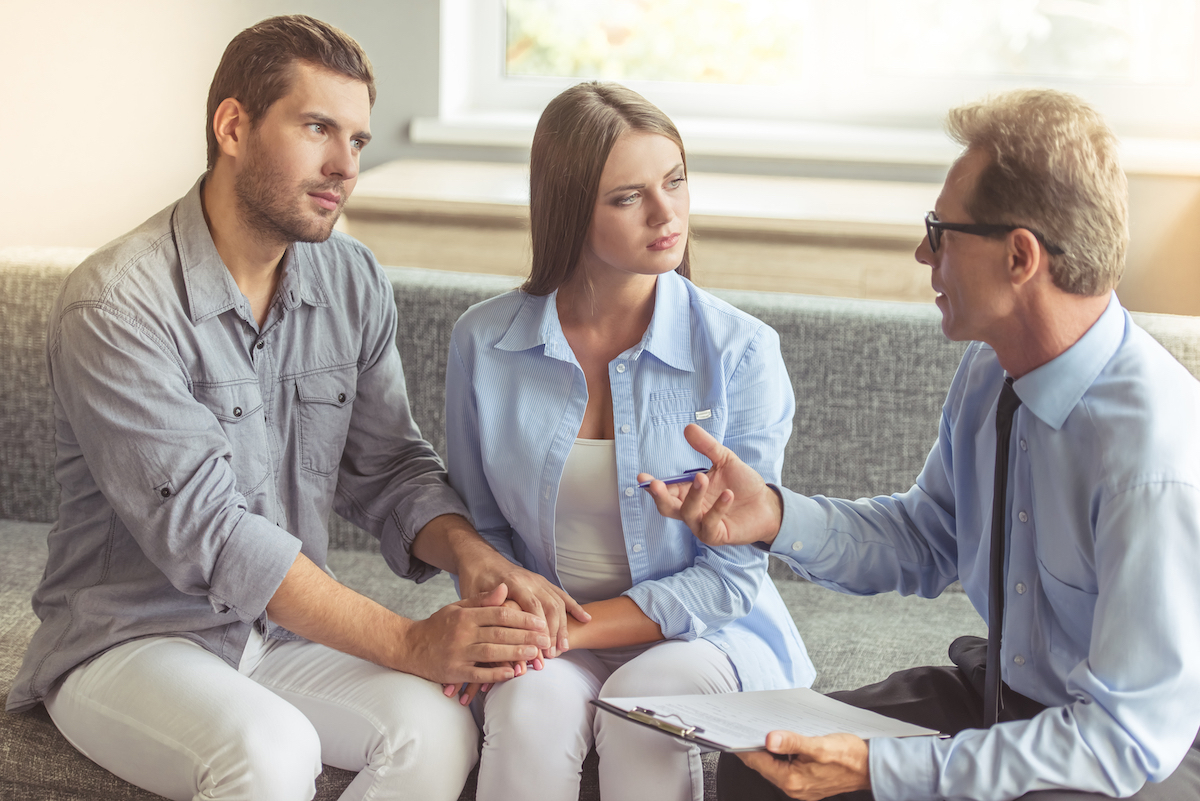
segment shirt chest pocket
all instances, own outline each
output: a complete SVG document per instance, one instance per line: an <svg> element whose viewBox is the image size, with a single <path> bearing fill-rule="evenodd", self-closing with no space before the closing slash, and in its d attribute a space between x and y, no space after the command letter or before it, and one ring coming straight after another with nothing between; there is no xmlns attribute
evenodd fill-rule
<svg viewBox="0 0 1200 801"><path fill-rule="evenodd" d="M352 411L357 375L356 367L350 366L324 372L304 375L296 378L301 466L304 470L322 475L329 475L337 469L346 443Z"/></svg>
<svg viewBox="0 0 1200 801"><path fill-rule="evenodd" d="M720 405L697 404L691 388L676 388L652 392L649 398L648 409L651 425L657 427L663 426L681 428L689 423L696 423L710 432L715 434L722 430L726 410Z"/></svg>
<svg viewBox="0 0 1200 801"><path fill-rule="evenodd" d="M234 473L238 491L247 495L268 477L270 459L262 397L256 381L231 384L194 384L194 397L216 417L229 444L230 466Z"/></svg>

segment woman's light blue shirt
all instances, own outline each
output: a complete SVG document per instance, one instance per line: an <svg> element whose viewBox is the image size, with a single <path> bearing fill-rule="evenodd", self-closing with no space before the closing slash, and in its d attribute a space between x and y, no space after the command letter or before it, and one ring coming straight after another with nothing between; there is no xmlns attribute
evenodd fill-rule
<svg viewBox="0 0 1200 801"><path fill-rule="evenodd" d="M778 483L794 410L793 393L780 352L778 336L769 326L703 291L673 272L658 277L654 315L642 341L609 363L622 526L634 586L626 593L669 639L706 638L730 656L744 691L811 685L816 673L794 624L767 571L767 554L751 546L712 549L697 541L683 523L661 517L648 494L636 486L639 471L664 477L709 464L684 441L683 428L691 421L703 426L770 482ZM507 557L557 583L554 529L556 498L566 460L582 423L588 395L585 377L561 329L554 294L540 297L514 291L472 306L455 325L447 367L446 422L451 483L465 500L480 534Z"/></svg>

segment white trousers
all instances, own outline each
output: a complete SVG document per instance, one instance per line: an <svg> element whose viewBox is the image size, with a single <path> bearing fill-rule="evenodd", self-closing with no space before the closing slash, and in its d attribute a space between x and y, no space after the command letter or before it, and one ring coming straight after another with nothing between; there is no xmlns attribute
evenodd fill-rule
<svg viewBox="0 0 1200 801"><path fill-rule="evenodd" d="M75 670L44 700L53 721L71 744L96 763L133 784L173 800L307 801L315 795L315 780L324 763L358 772L341 801L400 799L457 799L477 756L478 730L468 711L442 694L440 685L382 667L311 642L265 641L254 633L237 671L196 643L177 637L139 639L116 647Z"/></svg>
<svg viewBox="0 0 1200 801"><path fill-rule="evenodd" d="M645 648L600 651L574 650L546 662L545 667L496 686L483 698L484 740L477 790L477 801L504 801L534 797L544 801L577 801L579 792L581 766L593 742L598 753L601 798L611 801L703 801L703 775L699 748L597 709L587 702L595 698L731 692L740 689L735 670L725 654L705 639L690 642L668 641Z"/></svg>

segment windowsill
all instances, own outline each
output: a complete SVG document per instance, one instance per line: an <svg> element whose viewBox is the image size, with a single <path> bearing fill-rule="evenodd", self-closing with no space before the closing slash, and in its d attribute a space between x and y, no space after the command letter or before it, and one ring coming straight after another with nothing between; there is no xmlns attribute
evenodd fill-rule
<svg viewBox="0 0 1200 801"><path fill-rule="evenodd" d="M689 152L694 155L891 165L948 167L961 149L940 131L806 123L678 118L676 122ZM529 149L538 116L534 113L473 114L452 118L413 118L408 134L414 143L507 147ZM1200 141L1130 137L1122 139L1122 158L1127 173L1141 175L1200 176Z"/></svg>
<svg viewBox="0 0 1200 801"><path fill-rule="evenodd" d="M855 240L861 247L914 248L924 232L923 219L935 200L942 185L930 183L752 176L692 171L689 177L692 222L698 231L770 238L837 239ZM383 214L425 218L447 216L523 224L528 218L528 166L523 164L475 162L397 160L363 172L348 205L348 214Z"/></svg>

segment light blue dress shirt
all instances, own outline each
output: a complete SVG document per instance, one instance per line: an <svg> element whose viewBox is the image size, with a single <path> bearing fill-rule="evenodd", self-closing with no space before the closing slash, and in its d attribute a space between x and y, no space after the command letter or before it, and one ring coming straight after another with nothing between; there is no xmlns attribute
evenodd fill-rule
<svg viewBox="0 0 1200 801"><path fill-rule="evenodd" d="M1200 725L1200 466L1200 384L1122 310L1114 295L1102 316L1073 347L1013 383L1023 403L1015 415L1010 460L1005 608L1002 653L1003 679L1012 689L1051 707L1031 720L1000 723L989 730L967 730L951 738L878 739L870 743L870 774L878 801L943 798L1010 799L1034 790L1066 787L1122 797L1171 774L1187 752ZM784 522L772 550L797 572L835 590L864 595L888 590L934 597L958 577L978 613L988 619L989 537L994 478L996 405L1005 374L990 346L970 344L945 401L938 439L914 487L906 493L853 502L785 493Z"/></svg>
<svg viewBox="0 0 1200 801"><path fill-rule="evenodd" d="M816 674L794 624L767 572L767 554L753 547L711 549L699 543L682 523L661 517L647 493L636 486L639 471L667 477L708 463L685 442L682 429L691 421L700 424L762 474L778 482L794 409L793 393L779 349L778 335L767 325L704 292L673 272L658 277L654 316L642 341L609 363L621 521L634 586L626 593L669 639L706 638L729 656L745 691L810 685ZM539 297L514 291L471 307L455 325L448 362L446 422L451 483L465 500L480 534L510 559L562 586L556 574L554 523L558 489L563 469L582 422L588 397L585 377L560 327L555 294Z"/></svg>

